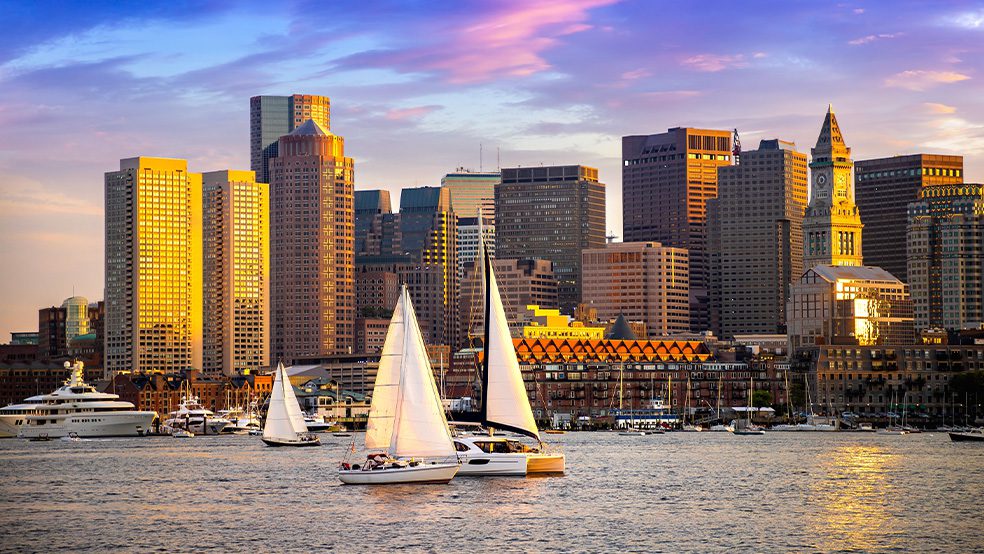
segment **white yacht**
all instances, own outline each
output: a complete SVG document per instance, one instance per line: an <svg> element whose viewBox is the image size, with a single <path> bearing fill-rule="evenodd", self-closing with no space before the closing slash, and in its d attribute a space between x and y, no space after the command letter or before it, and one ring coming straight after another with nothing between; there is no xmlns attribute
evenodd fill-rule
<svg viewBox="0 0 984 554"><path fill-rule="evenodd" d="M496 476L527 476L529 458L528 454L536 451L518 440L495 436L461 436L454 438L454 445L462 464L458 472L459 476L477 475Z"/></svg>
<svg viewBox="0 0 984 554"><path fill-rule="evenodd" d="M228 434L246 434L250 431L257 430L262 430L262 425L257 404L255 400L249 404L249 408L245 410L240 407L234 407L218 412L219 418L226 419L230 422L221 432Z"/></svg>
<svg viewBox="0 0 984 554"><path fill-rule="evenodd" d="M231 422L227 419L217 415L200 404L198 397L189 395L183 397L178 409L170 413L170 418L166 420L164 424L168 432L178 429L183 429L197 435L213 435L221 433Z"/></svg>
<svg viewBox="0 0 984 554"><path fill-rule="evenodd" d="M74 366L67 361L64 366L72 372L64 385L52 393L35 397L42 402L35 407L36 413L25 414L25 422L20 428L18 436L25 438L53 438L74 435L80 437L124 436L139 436L149 431L151 424L158 414L153 411L137 411L132 403L118 400L119 395L99 392L83 381L83 364L77 361Z"/></svg>
<svg viewBox="0 0 984 554"><path fill-rule="evenodd" d="M22 403L15 404L11 404L0 409L0 438L10 438L17 437L20 427L26 422L26 415L38 414L38 408L42 402L40 395L25 399Z"/></svg>

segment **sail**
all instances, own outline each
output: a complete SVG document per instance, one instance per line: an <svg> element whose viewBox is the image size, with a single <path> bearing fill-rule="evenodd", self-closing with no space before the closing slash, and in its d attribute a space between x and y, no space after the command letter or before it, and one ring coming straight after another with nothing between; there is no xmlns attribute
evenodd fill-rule
<svg viewBox="0 0 984 554"><path fill-rule="evenodd" d="M405 296L402 291L391 318L380 359L373 390L366 431L365 444L367 449L389 449L393 432L401 367L403 359L405 329L404 310Z"/></svg>
<svg viewBox="0 0 984 554"><path fill-rule="evenodd" d="M295 439L298 433L307 432L298 403L286 374L286 370L282 363L278 363L263 432L264 438L273 439Z"/></svg>
<svg viewBox="0 0 984 554"><path fill-rule="evenodd" d="M407 291L404 286L404 315L405 327L403 356L393 435L391 439L390 454L399 457L423 457L454 456L456 452L421 332Z"/></svg>
<svg viewBox="0 0 984 554"><path fill-rule="evenodd" d="M540 440L538 431L519 366L501 298L490 259L486 254L485 263L487 287L486 307L485 364L482 407L484 424L492 427L524 434Z"/></svg>

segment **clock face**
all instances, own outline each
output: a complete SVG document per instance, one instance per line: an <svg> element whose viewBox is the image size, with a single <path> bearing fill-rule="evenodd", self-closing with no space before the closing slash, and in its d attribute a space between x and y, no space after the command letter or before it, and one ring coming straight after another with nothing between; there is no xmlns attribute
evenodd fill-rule
<svg viewBox="0 0 984 554"><path fill-rule="evenodd" d="M816 181L817 185L821 186L825 186L827 182L827 178L826 175L821 173L816 177Z"/></svg>

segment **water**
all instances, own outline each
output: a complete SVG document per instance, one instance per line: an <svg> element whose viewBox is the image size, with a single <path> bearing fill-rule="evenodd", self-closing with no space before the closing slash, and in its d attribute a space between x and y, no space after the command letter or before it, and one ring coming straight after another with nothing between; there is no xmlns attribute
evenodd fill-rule
<svg viewBox="0 0 984 554"><path fill-rule="evenodd" d="M329 444L321 448L269 448L251 436L121 439L77 443L0 440L0 551L90 551L183 552L213 550L267 552L333 550L345 552L429 551L587 551L928 551L951 552L984 551L980 506L984 498L984 444L950 442L945 434L907 435L777 433L743 438L724 433L678 433L630 438L611 433L571 433L547 437L567 453L568 475L549 478L457 478L448 485L370 487L340 486L334 470L352 440L323 435Z"/></svg>

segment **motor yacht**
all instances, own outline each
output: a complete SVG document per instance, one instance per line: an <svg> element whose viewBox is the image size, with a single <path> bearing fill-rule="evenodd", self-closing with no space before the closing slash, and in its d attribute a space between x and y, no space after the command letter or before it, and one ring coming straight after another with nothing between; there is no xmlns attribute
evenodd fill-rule
<svg viewBox="0 0 984 554"><path fill-rule="evenodd" d="M197 435L211 435L220 434L231 422L227 419L218 415L201 405L198 397L189 395L183 397L178 409L170 413L170 418L164 422L166 432L170 433L177 428L186 430Z"/></svg>
<svg viewBox="0 0 984 554"><path fill-rule="evenodd" d="M563 454L550 452L525 444L518 440L506 437L473 435L454 437L454 445L462 465L458 472L458 476L524 476L530 474L538 474L563 473L565 469L565 460Z"/></svg>
<svg viewBox="0 0 984 554"><path fill-rule="evenodd" d="M262 427L257 404L254 400L245 411L242 407L234 407L218 412L218 417L229 420L229 424L221 430L223 434L246 434L253 430L262 430Z"/></svg>
<svg viewBox="0 0 984 554"><path fill-rule="evenodd" d="M40 394L26 399L20 403L8 405L0 409L0 438L10 438L17 437L19 429L26 422L26 416L38 413L37 408L42 403Z"/></svg>
<svg viewBox="0 0 984 554"><path fill-rule="evenodd" d="M20 427L18 436L25 438L47 437L52 438L69 436L74 433L78 437L128 436L141 436L148 432L157 413L153 411L137 411L131 402L119 401L119 395L99 392L83 381L83 362L70 363L66 361L65 368L72 372L62 387L51 393L37 397L42 402L34 408L36 413L26 414L24 424Z"/></svg>

